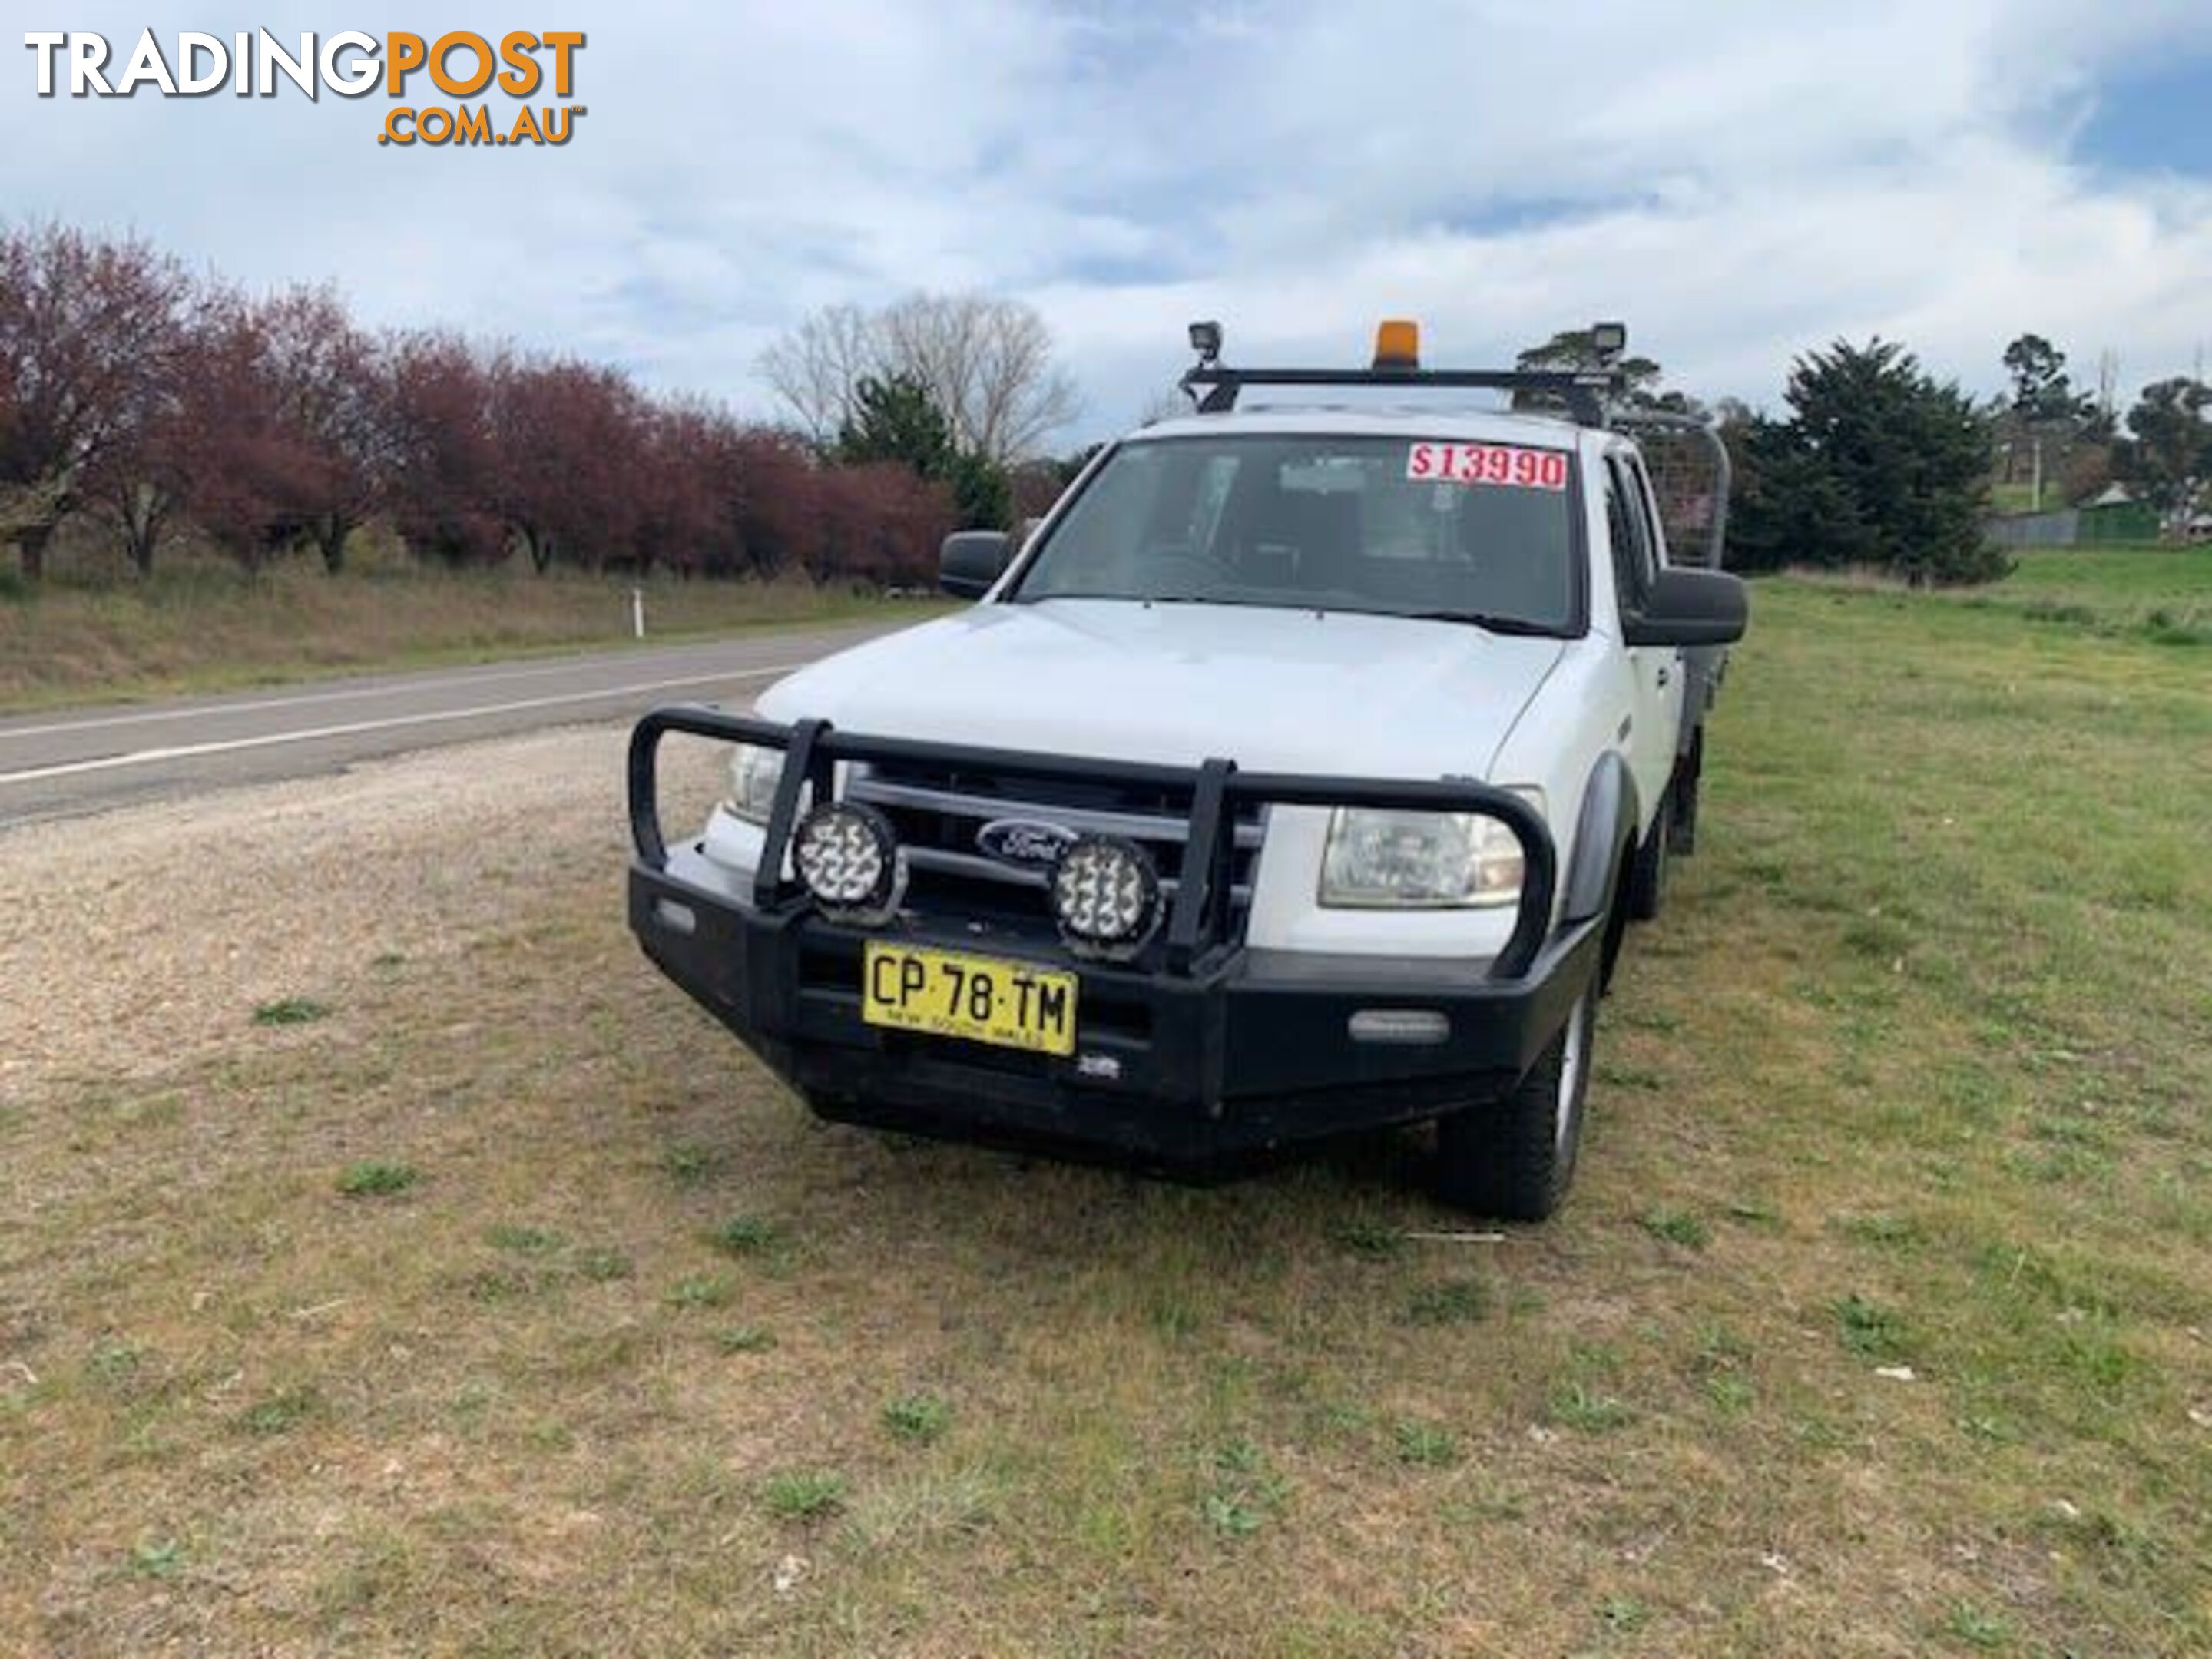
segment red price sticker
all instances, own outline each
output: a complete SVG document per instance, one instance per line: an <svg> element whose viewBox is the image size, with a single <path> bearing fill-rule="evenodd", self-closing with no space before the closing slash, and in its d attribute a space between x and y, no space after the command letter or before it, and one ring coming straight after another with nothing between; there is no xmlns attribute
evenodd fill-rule
<svg viewBox="0 0 2212 1659"><path fill-rule="evenodd" d="M1409 447L1406 477L1414 481L1523 488L1561 492L1566 486L1569 465L1564 451L1475 443L1419 442Z"/></svg>

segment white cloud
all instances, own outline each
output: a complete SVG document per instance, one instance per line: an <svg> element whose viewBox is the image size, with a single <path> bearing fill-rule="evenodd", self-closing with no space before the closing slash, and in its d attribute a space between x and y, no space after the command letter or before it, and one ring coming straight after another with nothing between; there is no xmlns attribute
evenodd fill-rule
<svg viewBox="0 0 2212 1659"><path fill-rule="evenodd" d="M336 277L372 321L447 324L624 361L653 381L765 407L752 359L779 328L831 300L881 301L915 287L982 287L1028 295L1045 310L1091 397L1085 432L1117 427L1182 365L1182 324L1220 315L1237 356L1353 360L1379 314L1422 316L1434 357L1496 359L1558 327L1619 313L1686 387L1773 403L1792 354L1839 335L1902 337L1939 370L1991 387L2003 342L2026 327L2052 335L2086 367L2109 345L2136 380L2188 365L2212 273L2212 182L2087 167L2069 148L2089 104L2118 70L2212 45L2212 23L2197 5L1984 0L1820 8L1660 0L1634 8L1589 3L1000 7L979 3L707 6L639 0L526 19L476 3L434 14L438 27L583 27L577 91L592 112L565 151L398 151L374 143L384 100L39 100L30 52L0 70L0 203L143 234L253 283ZM338 9L267 4L252 20L272 29L422 27L421 13L380 1ZM145 9L72 6L68 27L100 28L127 56ZM232 31L234 18L196 9L164 27Z"/></svg>

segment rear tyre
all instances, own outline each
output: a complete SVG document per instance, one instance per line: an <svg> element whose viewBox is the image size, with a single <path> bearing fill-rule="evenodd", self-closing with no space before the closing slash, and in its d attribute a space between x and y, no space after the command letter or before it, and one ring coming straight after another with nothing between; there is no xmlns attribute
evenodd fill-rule
<svg viewBox="0 0 2212 1659"><path fill-rule="evenodd" d="M1510 1095L1492 1105L1467 1109L1438 1121L1434 1184L1443 1201L1476 1213L1506 1220L1541 1221L1553 1213L1566 1194L1578 1154L1600 985L1594 974L1560 1031Z"/></svg>
<svg viewBox="0 0 2212 1659"><path fill-rule="evenodd" d="M1663 908L1669 866L1674 811L1672 790L1662 802L1650 830L1638 850L1631 872L1628 893L1629 916L1640 922L1655 919Z"/></svg>

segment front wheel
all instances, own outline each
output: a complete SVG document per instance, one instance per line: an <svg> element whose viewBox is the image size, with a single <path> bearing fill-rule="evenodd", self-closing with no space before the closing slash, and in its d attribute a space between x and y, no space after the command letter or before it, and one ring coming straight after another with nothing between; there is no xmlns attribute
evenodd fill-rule
<svg viewBox="0 0 2212 1659"><path fill-rule="evenodd" d="M1496 1104L1464 1109L1438 1121L1435 1176L1439 1197L1457 1207L1502 1219L1537 1222L1551 1216L1565 1196L1577 1158L1600 985L1594 974L1559 1032L1511 1093Z"/></svg>

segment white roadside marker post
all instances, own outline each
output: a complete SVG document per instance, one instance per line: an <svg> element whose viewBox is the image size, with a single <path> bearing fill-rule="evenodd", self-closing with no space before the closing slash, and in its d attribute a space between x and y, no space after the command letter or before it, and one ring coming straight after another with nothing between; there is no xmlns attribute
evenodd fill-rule
<svg viewBox="0 0 2212 1659"><path fill-rule="evenodd" d="M630 591L632 621L634 638L642 641L645 636L645 625L642 588L634 586Z"/></svg>

